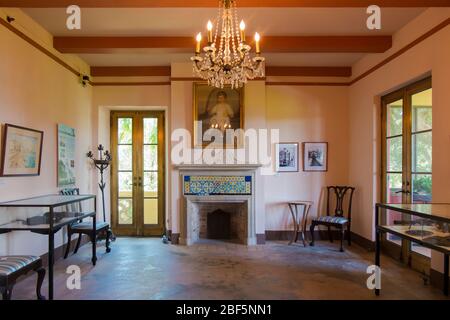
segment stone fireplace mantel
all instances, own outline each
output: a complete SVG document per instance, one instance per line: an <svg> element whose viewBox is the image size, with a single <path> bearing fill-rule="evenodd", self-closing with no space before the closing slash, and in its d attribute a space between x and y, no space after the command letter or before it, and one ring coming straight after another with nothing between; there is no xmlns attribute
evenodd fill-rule
<svg viewBox="0 0 450 320"><path fill-rule="evenodd" d="M234 204L239 206L239 211L244 219L240 222L246 226L240 228L246 235L240 237L241 243L247 245L256 245L256 234L255 217L257 176L257 170L262 166L258 165L181 165L175 167L179 172L181 179L180 189L182 198L180 221L180 244L191 245L199 240L201 219L200 214L202 206L210 206L214 204L218 205L223 204L227 206Z"/></svg>

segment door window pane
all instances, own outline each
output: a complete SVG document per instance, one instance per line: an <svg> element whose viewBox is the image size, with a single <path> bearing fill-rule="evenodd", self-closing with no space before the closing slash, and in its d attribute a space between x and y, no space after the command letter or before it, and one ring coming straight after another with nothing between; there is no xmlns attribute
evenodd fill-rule
<svg viewBox="0 0 450 320"><path fill-rule="evenodd" d="M158 199L145 199L144 202L144 224L158 224Z"/></svg>
<svg viewBox="0 0 450 320"><path fill-rule="evenodd" d="M411 99L412 103L412 128L413 132L428 130L432 129L432 89L429 89L413 95Z"/></svg>
<svg viewBox="0 0 450 320"><path fill-rule="evenodd" d="M402 203L402 193L399 192L402 190L402 174L387 174L387 193L386 195L387 203L394 204Z"/></svg>
<svg viewBox="0 0 450 320"><path fill-rule="evenodd" d="M432 171L432 132L423 132L425 133L420 133L412 135L412 167L413 172L417 172L428 173Z"/></svg>
<svg viewBox="0 0 450 320"><path fill-rule="evenodd" d="M119 145L118 148L118 161L119 165L118 166L120 171L132 171L132 163L133 159L132 154L132 146L130 145Z"/></svg>
<svg viewBox="0 0 450 320"><path fill-rule="evenodd" d="M119 199L119 214L118 221L119 219L119 224L128 225L132 224L133 222L133 210L132 199Z"/></svg>
<svg viewBox="0 0 450 320"><path fill-rule="evenodd" d="M388 171L395 172L401 172L402 171L403 151L403 147L402 145L403 141L402 137L394 137L396 138L391 138L387 139L387 148L388 152L387 157L387 165Z"/></svg>
<svg viewBox="0 0 450 320"><path fill-rule="evenodd" d="M145 118L144 121L144 144L157 144L158 140L158 119L154 118Z"/></svg>
<svg viewBox="0 0 450 320"><path fill-rule="evenodd" d="M157 145L144 145L144 171L156 171L158 168L158 158Z"/></svg>
<svg viewBox="0 0 450 320"><path fill-rule="evenodd" d="M395 136L397 135L401 135L403 130L403 100L399 100L397 101L387 105L387 137Z"/></svg>
<svg viewBox="0 0 450 320"><path fill-rule="evenodd" d="M413 203L430 203L432 200L432 174L414 174L412 178L413 199Z"/></svg>
<svg viewBox="0 0 450 320"><path fill-rule="evenodd" d="M156 172L145 172L144 175L144 197L148 198L149 197L157 197L158 195L158 173Z"/></svg>
<svg viewBox="0 0 450 320"><path fill-rule="evenodd" d="M130 118L119 118L118 121L118 143L121 144L131 144L132 142L132 119Z"/></svg>
<svg viewBox="0 0 450 320"><path fill-rule="evenodd" d="M119 197L120 198L128 198L132 197L132 173L130 172L119 172L118 177Z"/></svg>

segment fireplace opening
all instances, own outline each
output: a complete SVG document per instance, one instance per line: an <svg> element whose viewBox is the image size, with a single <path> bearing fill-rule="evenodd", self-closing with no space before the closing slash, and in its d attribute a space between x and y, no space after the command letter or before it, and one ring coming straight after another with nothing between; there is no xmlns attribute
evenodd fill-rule
<svg viewBox="0 0 450 320"><path fill-rule="evenodd" d="M230 240L231 238L231 214L221 209L218 209L212 212L208 212L207 217L207 239Z"/></svg>
<svg viewBox="0 0 450 320"><path fill-rule="evenodd" d="M209 240L229 242L243 244L247 244L248 230L248 211L246 203L240 202L208 202L203 203L195 203L192 213L193 217L192 222L192 238L193 242Z"/></svg>

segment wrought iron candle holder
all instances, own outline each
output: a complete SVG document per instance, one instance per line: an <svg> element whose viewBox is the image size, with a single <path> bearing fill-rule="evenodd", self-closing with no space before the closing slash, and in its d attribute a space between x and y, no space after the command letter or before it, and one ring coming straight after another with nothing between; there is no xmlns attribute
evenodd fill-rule
<svg viewBox="0 0 450 320"><path fill-rule="evenodd" d="M104 146L100 144L97 148L98 150L99 158L95 158L92 151L87 152L87 157L92 160L93 163L100 173L100 178L99 187L101 191L102 197L103 222L106 222L106 215L105 198L104 191L106 187L106 184L104 180L104 173L110 165L112 160L112 156L108 150L104 151ZM112 240L115 241L115 236L112 234Z"/></svg>

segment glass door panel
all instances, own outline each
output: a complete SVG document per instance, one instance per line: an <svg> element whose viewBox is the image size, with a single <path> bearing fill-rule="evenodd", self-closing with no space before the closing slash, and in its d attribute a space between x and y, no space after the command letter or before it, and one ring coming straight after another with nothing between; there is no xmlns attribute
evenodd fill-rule
<svg viewBox="0 0 450 320"><path fill-rule="evenodd" d="M164 112L112 112L112 130L111 139L113 159L112 172L111 204L112 210L113 229L118 235L141 236L153 235L158 236L164 234L164 159Z"/></svg>
<svg viewBox="0 0 450 320"><path fill-rule="evenodd" d="M134 220L133 217L133 186L132 182L133 178L133 143L132 139L133 131L133 118L123 118L119 117L117 120L117 139L118 143L117 147L118 181L118 224L123 225L132 225Z"/></svg>
<svg viewBox="0 0 450 320"><path fill-rule="evenodd" d="M426 79L382 98L383 110L383 169L382 176L383 184L382 201L388 203L430 203L432 199L432 98L431 79ZM405 240L401 240L393 235L387 235L386 248L394 255L400 254L403 260L408 262L412 267L423 270L429 265L430 250ZM419 223L422 221L410 221L409 217L399 213L387 211L385 218L389 224L412 224Z"/></svg>
<svg viewBox="0 0 450 320"><path fill-rule="evenodd" d="M158 118L143 118L144 128L143 152L144 162L144 225L157 225L159 221L159 211L158 200L159 196L158 191L159 187L158 174L158 133Z"/></svg>
<svg viewBox="0 0 450 320"><path fill-rule="evenodd" d="M412 203L432 203L432 89L428 89L410 95L411 106L412 110L411 151L411 170L412 192ZM423 255L427 257L431 257L431 250L411 242L411 251Z"/></svg>
<svg viewBox="0 0 450 320"><path fill-rule="evenodd" d="M402 193L403 183L403 103L403 99L396 100L386 104L387 113L386 124L385 150L386 154L385 171L385 187L386 193L384 194L385 202L390 203L402 203L404 200L404 194ZM402 214L388 210L386 214L387 223L391 224L400 223L402 220ZM387 234L387 240L399 246L401 245L401 239L396 236L391 234Z"/></svg>

